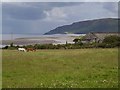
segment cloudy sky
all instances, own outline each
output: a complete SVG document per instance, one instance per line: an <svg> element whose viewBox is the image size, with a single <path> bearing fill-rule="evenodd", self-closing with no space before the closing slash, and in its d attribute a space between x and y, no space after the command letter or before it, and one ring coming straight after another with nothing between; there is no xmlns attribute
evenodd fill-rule
<svg viewBox="0 0 120 90"><path fill-rule="evenodd" d="M43 34L59 26L70 24L74 22L82 21L87 20L105 18L117 18L118 16L118 3L116 2L2 2L2 32L5 33L11 33L11 32L19 34L30 33L36 33Z"/></svg>

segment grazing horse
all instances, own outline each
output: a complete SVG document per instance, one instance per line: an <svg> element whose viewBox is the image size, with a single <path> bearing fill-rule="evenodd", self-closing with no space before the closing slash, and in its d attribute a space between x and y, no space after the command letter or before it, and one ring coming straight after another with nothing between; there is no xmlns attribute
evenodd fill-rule
<svg viewBox="0 0 120 90"><path fill-rule="evenodd" d="M34 48L27 48L27 50L26 48L27 52L32 51L36 51L36 49Z"/></svg>
<svg viewBox="0 0 120 90"><path fill-rule="evenodd" d="M18 51L21 51L26 52L26 49L24 48L18 48Z"/></svg>

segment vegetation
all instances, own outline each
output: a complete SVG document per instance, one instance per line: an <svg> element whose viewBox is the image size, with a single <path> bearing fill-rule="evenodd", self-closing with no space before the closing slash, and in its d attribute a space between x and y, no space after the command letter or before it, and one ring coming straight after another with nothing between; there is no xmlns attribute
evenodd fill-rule
<svg viewBox="0 0 120 90"><path fill-rule="evenodd" d="M43 49L75 49L90 48L111 48L120 47L120 37L118 36L108 36L106 37L105 38L102 43L92 42L94 43L82 43L82 37L78 38L76 38L72 41L76 43L73 44L69 44L66 40L66 44L60 44L56 45L50 44L37 44L33 45L21 46L14 46L14 45L12 42L10 46L7 46L2 49L10 49L14 50L20 47L26 48L30 48Z"/></svg>
<svg viewBox="0 0 120 90"><path fill-rule="evenodd" d="M120 37L118 36L107 36L103 41L103 43L107 44L107 45L115 47L116 46L120 46Z"/></svg>
<svg viewBox="0 0 120 90"><path fill-rule="evenodd" d="M102 43L92 42L94 43L84 43L84 44L80 41L82 40L77 38L72 41L76 42L74 43L77 44L84 48L109 48L120 47L120 37L115 35L113 35L109 36L105 37L105 38Z"/></svg>
<svg viewBox="0 0 120 90"><path fill-rule="evenodd" d="M10 45L10 47L11 47L15 46L13 44L13 41Z"/></svg>
<svg viewBox="0 0 120 90"><path fill-rule="evenodd" d="M60 50L38 50L35 52L20 52L16 50L3 50L3 59L2 63L3 73L2 71L3 76L2 78L3 84L3 88L53 88L117 88L118 86L118 50L117 48L113 48L111 49L76 49Z"/></svg>
<svg viewBox="0 0 120 90"><path fill-rule="evenodd" d="M119 36L111 35L112 36L107 36L103 41L103 43L111 44L112 43L120 42L120 37Z"/></svg>

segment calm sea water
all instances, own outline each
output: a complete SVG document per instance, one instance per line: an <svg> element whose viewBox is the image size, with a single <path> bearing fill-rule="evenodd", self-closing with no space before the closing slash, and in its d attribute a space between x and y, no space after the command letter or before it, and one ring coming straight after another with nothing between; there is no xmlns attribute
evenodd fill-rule
<svg viewBox="0 0 120 90"><path fill-rule="evenodd" d="M29 34L2 34L1 37L2 35L2 40L12 40L17 38L21 38L32 37L58 37L71 36L77 36L86 35L84 34L59 34L47 35L43 35Z"/></svg>

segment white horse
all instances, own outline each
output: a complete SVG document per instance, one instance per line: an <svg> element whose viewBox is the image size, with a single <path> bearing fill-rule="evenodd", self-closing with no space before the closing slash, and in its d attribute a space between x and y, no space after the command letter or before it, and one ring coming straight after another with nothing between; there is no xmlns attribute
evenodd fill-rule
<svg viewBox="0 0 120 90"><path fill-rule="evenodd" d="M26 49L24 48L18 48L18 51L21 51L26 52Z"/></svg>

